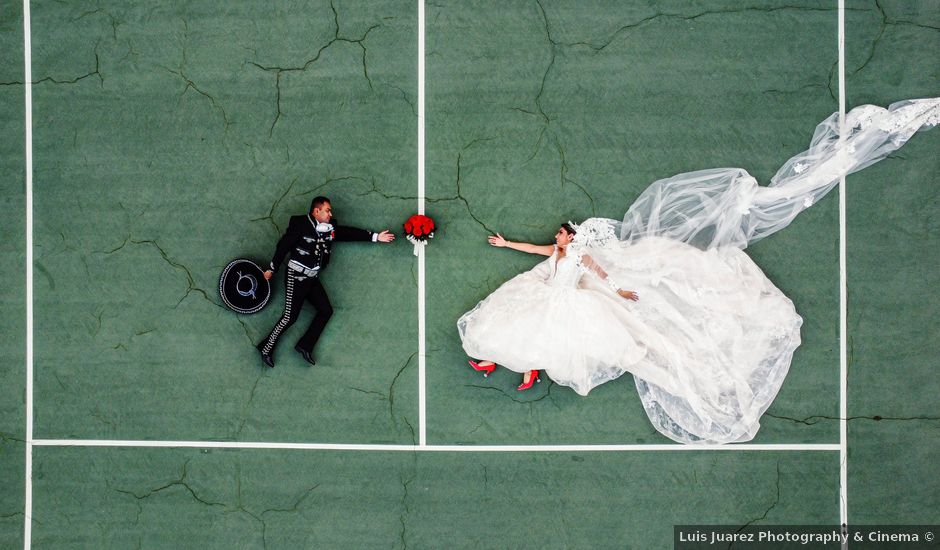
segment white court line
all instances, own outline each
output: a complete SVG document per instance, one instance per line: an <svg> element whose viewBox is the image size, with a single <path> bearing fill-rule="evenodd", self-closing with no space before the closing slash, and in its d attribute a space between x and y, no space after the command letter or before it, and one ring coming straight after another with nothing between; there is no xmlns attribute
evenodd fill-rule
<svg viewBox="0 0 940 550"><path fill-rule="evenodd" d="M847 488L847 324L847 284L846 209L845 176L840 178L839 193L839 240L840 296L839 344L840 366L840 423L840 493L839 497L840 513L840 525L848 525ZM839 113L839 133L840 141L844 140L846 103L845 84L845 11L844 0L838 0L838 39ZM848 547L845 542L842 547Z"/></svg>
<svg viewBox="0 0 940 550"><path fill-rule="evenodd" d="M31 53L30 8L29 0L23 0L24 59L25 135L25 169L26 269L26 374L25 397L25 487L24 510L24 549L29 550L31 546L32 500L32 457L33 435L33 287L32 283L33 271L33 256L32 181L32 134Z"/></svg>
<svg viewBox="0 0 940 550"><path fill-rule="evenodd" d="M425 247L421 245L418 249L418 381L419 407L419 445L426 445L426 355L425 258ZM425 214L425 103L424 85L425 77L425 23L424 0L418 0L418 145L418 214Z"/></svg>
<svg viewBox="0 0 940 550"><path fill-rule="evenodd" d="M692 445L677 444L597 445L425 445L299 443L200 441L104 440L61 439L37 439L32 442L37 446L62 447L130 447L153 448L201 448L305 450L416 452L594 452L641 451L676 451L680 452L697 451L840 451L840 444L714 444Z"/></svg>

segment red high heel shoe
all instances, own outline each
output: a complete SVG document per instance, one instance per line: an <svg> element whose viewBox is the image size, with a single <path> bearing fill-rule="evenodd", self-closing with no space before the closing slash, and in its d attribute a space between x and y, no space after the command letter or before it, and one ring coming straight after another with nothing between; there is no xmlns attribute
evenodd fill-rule
<svg viewBox="0 0 940 550"><path fill-rule="evenodd" d="M486 377L496 369L496 363L488 366L482 366L472 360L467 361L471 367L476 370L483 372L483 376Z"/></svg>
<svg viewBox="0 0 940 550"><path fill-rule="evenodd" d="M538 369L525 373L530 375L528 382L524 382L516 388L519 391L530 389L536 382L540 382L539 373Z"/></svg>

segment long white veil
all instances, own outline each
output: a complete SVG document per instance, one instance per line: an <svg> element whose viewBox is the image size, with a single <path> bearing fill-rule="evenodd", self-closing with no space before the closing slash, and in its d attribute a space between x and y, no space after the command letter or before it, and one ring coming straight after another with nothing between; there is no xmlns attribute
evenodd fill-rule
<svg viewBox="0 0 940 550"><path fill-rule="evenodd" d="M633 240L649 236L667 237L704 249L726 246L743 248L785 227L802 211L809 207L837 185L841 177L862 169L886 157L901 146L918 130L930 128L940 123L940 98L899 101L886 109L872 105L859 106L845 114L845 136L840 132L839 113L833 114L817 126L809 148L786 162L766 187L762 186L745 170L740 168L711 169L681 174L654 182L636 200L625 215L620 231L621 240Z"/></svg>
<svg viewBox="0 0 940 550"><path fill-rule="evenodd" d="M675 243L673 247L700 251L705 255L729 255L785 227L802 211L811 206L839 183L840 178L882 159L903 145L915 132L940 124L940 98L898 101L886 109L871 105L859 106L846 114L843 125L837 112L818 125L808 149L787 161L767 186L760 186L746 170L738 168L713 169L681 174L654 182L639 196L620 223L613 220L600 220L619 232L620 246L597 242L589 235L582 242L613 276L631 276L618 249L638 253L638 245L654 241ZM752 440L759 426L757 420L772 403L788 370L792 354L800 342L800 317L792 312L789 320L772 339L761 343L763 356L739 365L740 357L717 352L712 356L697 355L692 363L669 368L677 384L668 389L634 374L640 397L653 426L673 440L688 443L722 443ZM697 308L678 303L675 318L698 316ZM705 273L703 278L716 277L714 285L722 285L717 274ZM734 314L719 300L712 305ZM756 316L752 309L750 319L760 319L759 304ZM696 349L711 349L706 343ZM618 274L618 264L625 268Z"/></svg>

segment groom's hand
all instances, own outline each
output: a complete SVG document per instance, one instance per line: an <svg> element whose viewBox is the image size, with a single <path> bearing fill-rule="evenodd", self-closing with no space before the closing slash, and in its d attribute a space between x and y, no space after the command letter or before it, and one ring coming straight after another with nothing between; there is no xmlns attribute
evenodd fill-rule
<svg viewBox="0 0 940 550"><path fill-rule="evenodd" d="M384 230L378 234L377 239L380 242L387 243L392 241L395 239L395 235L388 230Z"/></svg>

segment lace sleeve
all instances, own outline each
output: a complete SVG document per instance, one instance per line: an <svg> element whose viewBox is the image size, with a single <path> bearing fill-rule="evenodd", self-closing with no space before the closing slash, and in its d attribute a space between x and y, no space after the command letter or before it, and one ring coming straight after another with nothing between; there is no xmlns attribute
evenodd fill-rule
<svg viewBox="0 0 940 550"><path fill-rule="evenodd" d="M615 292L619 291L620 287L596 261L589 254L581 254L577 256L577 267L583 272L591 272L598 276L602 280Z"/></svg>

